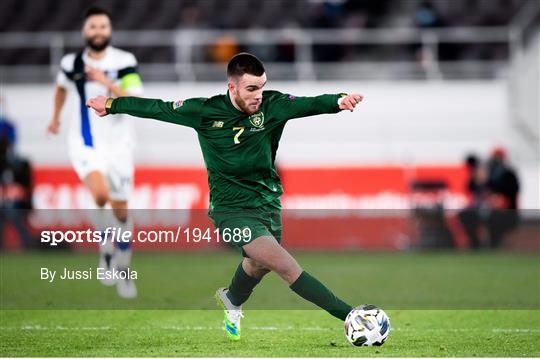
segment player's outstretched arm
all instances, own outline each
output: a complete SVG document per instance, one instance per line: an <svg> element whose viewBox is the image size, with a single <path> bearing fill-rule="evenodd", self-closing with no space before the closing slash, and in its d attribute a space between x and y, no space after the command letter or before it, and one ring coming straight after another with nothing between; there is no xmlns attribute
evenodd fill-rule
<svg viewBox="0 0 540 359"><path fill-rule="evenodd" d="M200 120L202 108L203 98L194 98L183 101L171 102L167 102L157 99L150 99L135 97L122 97L113 99L102 96L98 96L87 101L87 107L94 109L97 115L101 116L105 116L109 114L127 114L138 117L149 118L155 119L195 128L200 124Z"/></svg>
<svg viewBox="0 0 540 359"><path fill-rule="evenodd" d="M359 103L363 100L363 96L358 94L328 94L311 97L297 97L280 93L275 107L277 114L277 116L285 120L322 114L332 113L336 113L343 110L348 110L353 111L358 103Z"/></svg>

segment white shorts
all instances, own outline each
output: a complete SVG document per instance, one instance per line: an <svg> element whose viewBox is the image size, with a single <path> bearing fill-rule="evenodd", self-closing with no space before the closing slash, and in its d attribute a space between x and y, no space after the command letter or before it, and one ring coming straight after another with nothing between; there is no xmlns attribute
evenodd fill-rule
<svg viewBox="0 0 540 359"><path fill-rule="evenodd" d="M81 181L84 181L88 174L94 171L97 171L103 174L107 180L109 188L109 195L110 199L118 201L128 201L132 192L133 188L134 167L132 150L124 148L112 148L108 149L89 147L73 142L69 144L69 156L73 166Z"/></svg>

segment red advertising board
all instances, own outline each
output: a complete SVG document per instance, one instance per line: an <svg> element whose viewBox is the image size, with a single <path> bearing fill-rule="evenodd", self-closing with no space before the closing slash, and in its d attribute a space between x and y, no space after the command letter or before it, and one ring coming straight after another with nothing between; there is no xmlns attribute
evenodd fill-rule
<svg viewBox="0 0 540 359"><path fill-rule="evenodd" d="M317 249L403 249L415 242L415 222L410 209L419 206L427 206L438 203L449 209L463 208L467 201L465 190L466 172L461 165L449 166L429 166L407 167L391 166L316 168L282 167L280 171L285 193L282 198L283 209L284 242L288 248ZM213 227L204 214L208 201L208 188L206 172L203 168L139 167L136 172L135 185L130 207L141 209L181 209L193 213L182 224L188 227L200 226ZM34 175L34 205L38 212L45 210L92 208L91 198L70 167L42 167L36 169ZM151 249L194 249L202 247L187 243L163 244L136 243L135 247ZM433 181L444 182L448 188L435 191L417 191L410 189L413 181ZM33 223L38 230L47 224L35 219ZM455 241L459 245L463 244L458 229ZM450 227L459 227L454 225L455 219L450 217L448 221ZM138 229L144 229L144 225L137 225ZM55 218L58 223L63 218ZM61 227L62 223L54 224Z"/></svg>

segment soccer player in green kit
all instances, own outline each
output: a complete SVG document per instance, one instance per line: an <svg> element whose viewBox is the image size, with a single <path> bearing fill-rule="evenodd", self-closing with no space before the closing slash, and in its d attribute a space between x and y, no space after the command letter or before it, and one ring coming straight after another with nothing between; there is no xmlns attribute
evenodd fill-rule
<svg viewBox="0 0 540 359"><path fill-rule="evenodd" d="M281 210L280 197L283 193L281 184L274 162L280 138L285 125L291 119L354 109L363 97L357 94L328 94L312 97L296 97L275 91L262 91L267 80L263 64L253 55L242 53L232 57L227 67L228 83L228 93L208 98L194 98L172 102L132 97L108 98L101 96L88 100L87 106L93 108L99 116L122 113L145 118L151 118L193 128L197 133L208 173L210 193L209 215L218 229L222 232L227 229L232 233L241 230L243 234L249 233L237 245L241 247L244 258L237 269L228 288L219 288L216 293L216 299L225 311L224 329L231 340L240 340L240 321L243 317L242 306L265 274L273 271L286 281L294 292L343 321L352 308L337 297L322 283L302 269L295 259L281 246Z"/></svg>

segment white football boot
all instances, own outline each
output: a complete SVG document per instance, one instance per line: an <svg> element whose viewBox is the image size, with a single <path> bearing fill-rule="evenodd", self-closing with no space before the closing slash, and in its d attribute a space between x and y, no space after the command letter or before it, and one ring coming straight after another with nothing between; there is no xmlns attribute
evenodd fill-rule
<svg viewBox="0 0 540 359"><path fill-rule="evenodd" d="M105 271L106 275L100 277L100 281L103 285L108 286L112 286L116 284L116 281L113 277L112 273L114 266L115 247L113 242L106 239L105 238L105 242L99 244L99 260L98 267Z"/></svg>
<svg viewBox="0 0 540 359"><path fill-rule="evenodd" d="M240 340L241 334L241 326L240 324L241 320L244 316L242 311L241 306L236 306L231 303L227 296L228 288L220 288L215 292L215 297L218 305L224 309L224 329L226 333L228 338L233 341L237 341Z"/></svg>

